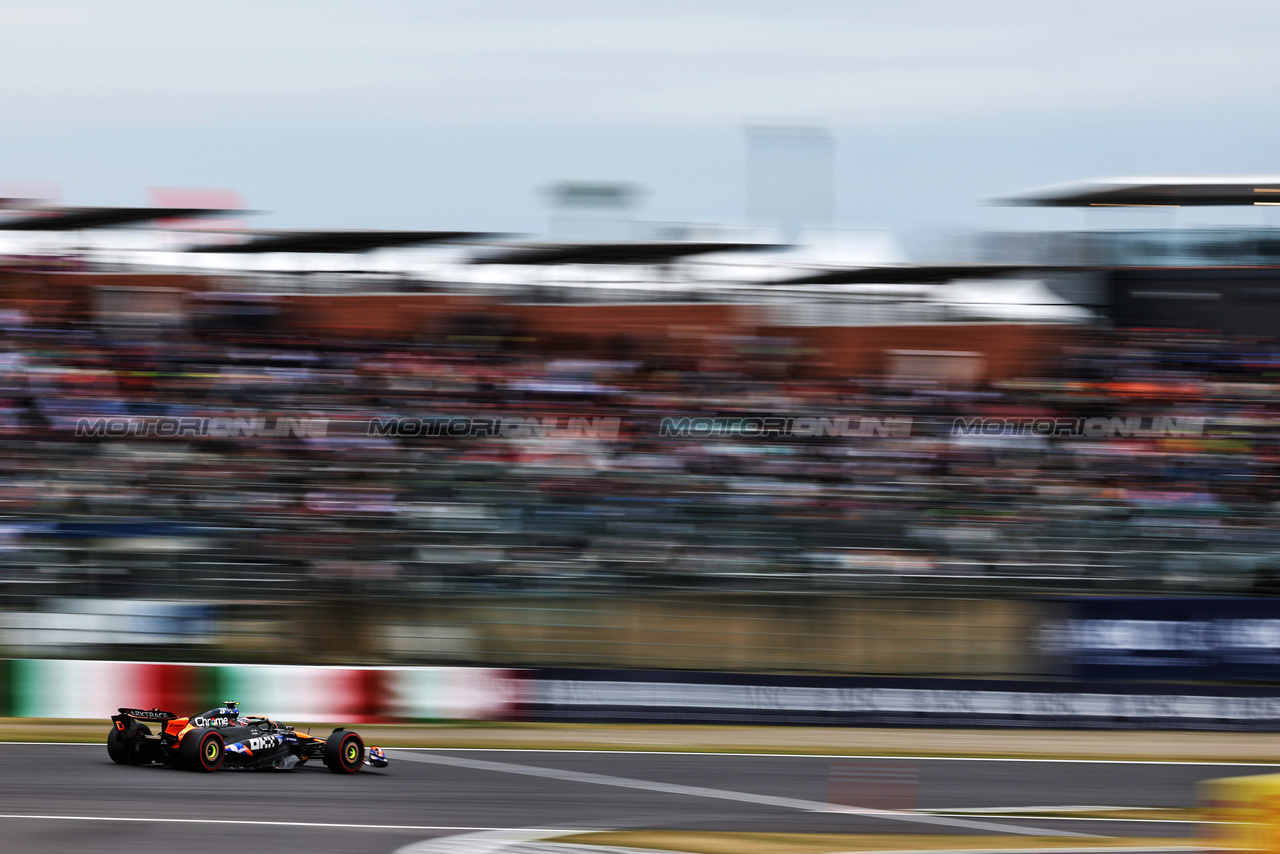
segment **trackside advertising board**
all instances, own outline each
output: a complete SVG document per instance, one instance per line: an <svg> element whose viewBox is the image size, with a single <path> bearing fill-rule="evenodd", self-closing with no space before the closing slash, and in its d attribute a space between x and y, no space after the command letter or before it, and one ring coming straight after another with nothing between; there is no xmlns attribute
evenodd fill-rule
<svg viewBox="0 0 1280 854"><path fill-rule="evenodd" d="M545 669L533 672L527 689L526 716L538 721L577 721L898 726L1087 728L1113 729L1280 730L1280 689L1131 683L1031 682L1018 681L762 675L668 671L633 671Z"/></svg>
<svg viewBox="0 0 1280 854"><path fill-rule="evenodd" d="M1211 682L1280 682L1280 599L1265 598L1079 597L1046 601L1046 613L1036 640L1047 671L1085 680L1167 680Z"/></svg>
<svg viewBox="0 0 1280 854"><path fill-rule="evenodd" d="M522 671L488 668L448 667L366 667L212 664L172 664L90 660L14 659L0 663L0 715L16 717L106 719L120 707L159 708L185 715L217 706L230 699L240 702L245 711L287 721L367 723L432 720L508 720L519 715Z"/></svg>

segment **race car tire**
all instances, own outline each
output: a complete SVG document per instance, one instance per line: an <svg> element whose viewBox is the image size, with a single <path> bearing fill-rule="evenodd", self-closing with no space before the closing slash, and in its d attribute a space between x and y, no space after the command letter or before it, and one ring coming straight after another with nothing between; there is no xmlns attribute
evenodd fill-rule
<svg viewBox="0 0 1280 854"><path fill-rule="evenodd" d="M123 765L128 764L129 752L128 746L121 731L113 727L109 734L107 741L107 747L108 753L113 762Z"/></svg>
<svg viewBox="0 0 1280 854"><path fill-rule="evenodd" d="M335 730L327 739L323 756L325 764L334 773L354 773L360 770L364 757L364 747L362 739L357 733L344 730Z"/></svg>
<svg viewBox="0 0 1280 854"><path fill-rule="evenodd" d="M225 756L225 743L223 737L217 730L210 728L199 728L193 730L186 735L179 746L179 766L186 770L205 772L217 771L223 763Z"/></svg>
<svg viewBox="0 0 1280 854"><path fill-rule="evenodd" d="M123 731L113 727L109 735L107 743L108 752L111 759L118 764L137 765L144 764L143 754L139 751L137 742L143 737L151 734L151 730L146 725L134 722Z"/></svg>

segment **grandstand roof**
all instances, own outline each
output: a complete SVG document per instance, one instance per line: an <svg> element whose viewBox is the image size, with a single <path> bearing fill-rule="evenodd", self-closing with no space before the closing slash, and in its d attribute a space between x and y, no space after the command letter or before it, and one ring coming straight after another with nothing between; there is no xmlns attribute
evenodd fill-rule
<svg viewBox="0 0 1280 854"><path fill-rule="evenodd" d="M381 248L478 239L495 236L491 233L462 231L395 231L373 230L313 230L309 231L264 231L250 232L251 238L243 243L236 244L204 245L191 247L186 251L209 253L340 253L363 252Z"/></svg>
<svg viewBox="0 0 1280 854"><path fill-rule="evenodd" d="M949 265L901 265L836 269L813 271L794 278L779 280L774 284L785 285L855 284L895 284L944 282L958 279L991 278L1007 274L1020 274L1048 269L1061 270L1061 267L1048 268L1040 266L1009 264L953 264Z"/></svg>
<svg viewBox="0 0 1280 854"><path fill-rule="evenodd" d="M785 248L778 244L681 241L619 241L613 242L552 243L529 244L505 249L473 259L473 263L523 265L589 264L664 264L677 258L710 253L771 250Z"/></svg>
<svg viewBox="0 0 1280 854"><path fill-rule="evenodd" d="M1249 176L1239 175L1207 175L1203 176L1162 176L1103 178L1033 189L995 200L999 203L1014 205L1072 207L1100 206L1135 207L1158 206L1229 206L1280 205L1280 175Z"/></svg>
<svg viewBox="0 0 1280 854"><path fill-rule="evenodd" d="M13 231L74 231L136 224L166 219L180 219L240 215L249 212L237 210L201 208L153 207L39 207L20 209L20 214L8 219L0 219L0 230Z"/></svg>

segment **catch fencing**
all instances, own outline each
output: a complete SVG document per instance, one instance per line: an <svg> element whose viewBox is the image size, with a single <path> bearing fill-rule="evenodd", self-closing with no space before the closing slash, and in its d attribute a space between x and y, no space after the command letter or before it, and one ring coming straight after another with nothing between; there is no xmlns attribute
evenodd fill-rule
<svg viewBox="0 0 1280 854"><path fill-rule="evenodd" d="M1023 676L1039 668L1036 642L1044 607L1032 600L869 596L820 592L640 591L552 597L496 591L483 595L374 600L340 596L320 601L294 601L267 596L255 601L208 601L70 598L42 601L38 607L0 614L0 653L17 658L133 658L138 660L367 665L460 665L498 667L551 666L976 676Z"/></svg>

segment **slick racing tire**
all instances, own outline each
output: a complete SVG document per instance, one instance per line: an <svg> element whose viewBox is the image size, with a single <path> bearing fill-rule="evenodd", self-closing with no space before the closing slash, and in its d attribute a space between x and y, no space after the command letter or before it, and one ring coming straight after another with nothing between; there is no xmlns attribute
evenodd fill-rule
<svg viewBox="0 0 1280 854"><path fill-rule="evenodd" d="M327 738L323 757L326 766L335 773L354 773L360 770L364 757L364 747L362 739L357 733L343 730L336 730Z"/></svg>
<svg viewBox="0 0 1280 854"><path fill-rule="evenodd" d="M129 752L129 747L124 738L123 732L113 727L109 734L107 741L107 748L109 756L115 763L123 765L128 764Z"/></svg>
<svg viewBox="0 0 1280 854"><path fill-rule="evenodd" d="M225 743L223 737L217 730L209 728L199 728L191 731L183 739L179 747L179 766L186 770L205 772L217 771L223 763L225 756Z"/></svg>
<svg viewBox="0 0 1280 854"><path fill-rule="evenodd" d="M122 730L113 727L108 737L107 744L108 753L111 759L118 764L127 765L138 765L143 764L143 759L136 742L144 736L152 734L150 730L146 725L134 723Z"/></svg>

